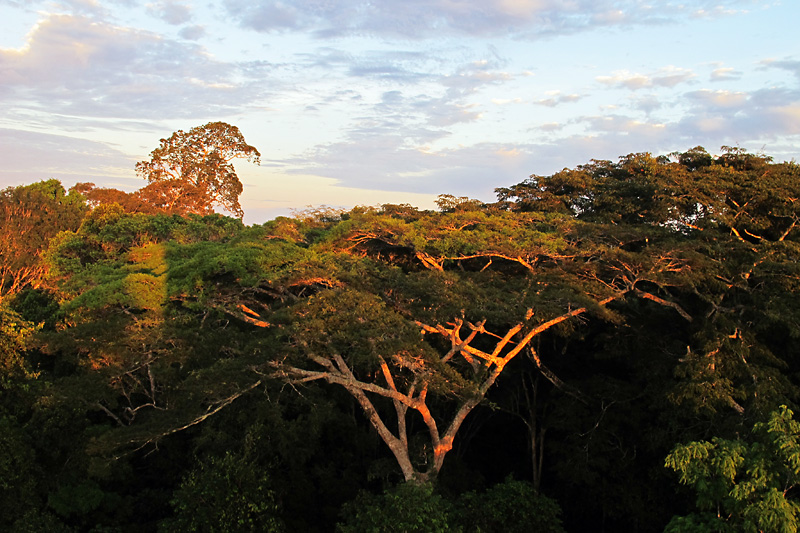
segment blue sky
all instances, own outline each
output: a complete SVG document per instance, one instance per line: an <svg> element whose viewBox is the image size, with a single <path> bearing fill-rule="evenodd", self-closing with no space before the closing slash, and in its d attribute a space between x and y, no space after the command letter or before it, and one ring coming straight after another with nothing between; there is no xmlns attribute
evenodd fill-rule
<svg viewBox="0 0 800 533"><path fill-rule="evenodd" d="M145 185L133 167L174 131L220 120L239 126L247 141L262 152L262 165L236 164L245 189L242 199L246 223L260 222L308 205L344 206L410 203L427 209L441 193L493 201L495 188L516 184L531 174L547 174L596 159L612 159L633 152L664 154L701 145L718 154L722 145L738 146L782 160L800 159L800 41L796 34L800 3L793 0L562 0L298 0L270 1L0 0L0 187L56 177L68 187L81 180L130 191Z"/></svg>

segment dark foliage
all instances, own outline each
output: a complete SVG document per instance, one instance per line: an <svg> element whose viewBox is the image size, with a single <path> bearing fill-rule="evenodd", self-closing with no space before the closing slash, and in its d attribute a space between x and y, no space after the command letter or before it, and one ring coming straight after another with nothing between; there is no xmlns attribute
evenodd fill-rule
<svg viewBox="0 0 800 533"><path fill-rule="evenodd" d="M214 122L201 131L178 132L138 167L165 195L180 178L183 209L148 209L135 198L84 184L68 195L56 181L5 190L0 203L28 241L6 236L0 326L0 529L11 531L519 531L651 531L740 527L796 530L797 424L792 418L800 383L800 286L800 168L733 147L714 157L700 147L665 157L631 153L616 162L598 161L500 189L495 205L443 194L436 213L401 204L344 211L321 208L254 226L210 212L214 202L239 215L237 182L222 151L198 163L185 151L225 138L233 155L258 156L234 131Z"/></svg>

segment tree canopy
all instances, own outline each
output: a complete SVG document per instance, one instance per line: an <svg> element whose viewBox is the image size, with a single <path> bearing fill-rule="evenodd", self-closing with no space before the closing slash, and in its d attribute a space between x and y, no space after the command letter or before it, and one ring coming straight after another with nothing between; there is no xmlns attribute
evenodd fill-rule
<svg viewBox="0 0 800 533"><path fill-rule="evenodd" d="M46 279L46 266L40 259L41 254L45 251L51 238L61 231L77 229L87 209L80 194L66 192L58 180L49 180L25 186L10 187L0 192L0 303L4 297L15 294L27 287L38 288Z"/></svg>
<svg viewBox="0 0 800 533"><path fill-rule="evenodd" d="M144 202L170 213L210 214L214 205L219 205L239 218L243 215L239 200L243 189L232 162L235 158L243 158L258 165L261 156L256 148L247 144L238 128L223 122L211 122L185 132L181 130L175 132L169 138L161 139L160 144L150 155L150 160L136 163L136 171L148 180L148 185L138 192Z"/></svg>
<svg viewBox="0 0 800 533"><path fill-rule="evenodd" d="M251 226L211 213L140 212L87 184L68 195L56 183L42 184L77 221L46 231L29 261L41 271L40 281L22 283L0 303L0 356L0 527L10 530L87 531L101 527L161 530L313 531L383 529L462 531L665 530L796 529L796 406L800 384L800 309L797 305L799 167L730 147L715 157L699 147L667 156L633 153L614 162L597 161L500 189L495 204L442 194L435 212L403 204L341 210L321 208Z"/></svg>

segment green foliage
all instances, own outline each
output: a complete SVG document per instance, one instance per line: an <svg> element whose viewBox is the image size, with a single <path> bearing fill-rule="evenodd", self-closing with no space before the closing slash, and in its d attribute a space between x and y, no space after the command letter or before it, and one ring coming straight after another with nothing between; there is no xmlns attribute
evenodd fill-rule
<svg viewBox="0 0 800 533"><path fill-rule="evenodd" d="M691 512L669 482L663 459L676 442L697 441L669 455L697 493L698 512L672 520L672 530L791 530L798 454L794 422L782 412L747 439L739 439L743 426L775 406L797 401L800 370L800 237L798 167L732 148L716 158L699 147L667 158L641 153L533 178L501 192L495 206L443 194L439 212L421 211L404 204L346 211L324 207L248 228L236 219L215 215L133 214L106 201L54 237L41 265L50 270L49 287L27 283L0 311L0 416L0 505L10 501L2 529L39 530L110 528L182 530L236 529L284 529L330 531L340 504L372 482L398 480L398 464L369 423L380 416L401 447L404 430L413 469L433 464L432 426L444 433L457 408L481 399L455 437L435 450L453 449L464 475L443 476L438 487L457 494L481 484L474 479L527 474L533 462L546 493L559 496L566 529L659 531L672 515ZM558 507L522 482L510 481L450 502L432 490L405 484L381 496L364 496L348 507L341 530L460 530L469 531L560 530ZM487 355L508 330L523 324L502 352L512 350L528 331L559 318L512 361L485 397L479 389L487 370L450 351L475 330L471 347ZM364 417L344 386L356 380L373 403ZM186 191L186 203L208 212L207 191L198 186ZM182 189L169 178L150 190L159 202ZM290 385L273 384L270 374L290 364L298 371ZM458 330L459 338L443 336L438 328ZM323 384L336 368L350 370ZM524 455L526 439L539 455ZM390 388L411 392L400 401Z"/></svg>
<svg viewBox="0 0 800 533"><path fill-rule="evenodd" d="M330 356L337 354L343 355L357 369L366 373L374 370L379 356L408 353L413 356L424 357L424 349L419 329L412 323L396 313L377 296L355 290L332 289L322 291L308 298L300 305L293 308L292 326L289 330L295 344L305 353Z"/></svg>
<svg viewBox="0 0 800 533"><path fill-rule="evenodd" d="M35 477L34 473L37 469L35 458L31 445L19 424L15 419L0 415L0 527L6 529L27 511L37 508L38 500L36 492Z"/></svg>
<svg viewBox="0 0 800 533"><path fill-rule="evenodd" d="M88 480L75 485L66 485L61 487L50 495L48 502L49 507L59 515L63 517L69 517L72 515L86 515L100 508L106 495L94 481Z"/></svg>
<svg viewBox="0 0 800 533"><path fill-rule="evenodd" d="M385 532L410 533L414 532L434 533L456 531L460 530L453 523L452 506L440 495L435 492L433 486L428 484L405 483L384 492L381 496L363 492L356 500L345 505L342 510L343 522L337 525L337 531L341 533L372 533Z"/></svg>
<svg viewBox="0 0 800 533"><path fill-rule="evenodd" d="M12 533L39 533L43 532L54 533L70 533L76 530L67 526L54 515L50 512L38 510L34 510L27 513L13 524L8 531Z"/></svg>
<svg viewBox="0 0 800 533"><path fill-rule="evenodd" d="M243 231L243 226L240 221L218 215L199 216L151 215L126 213L118 206L112 204L96 207L86 218L77 232L64 232L56 236L45 257L53 278L63 280L59 287L66 296L74 296L89 287L98 285L95 279L110 275L120 278L112 272L127 262L139 262L128 253L137 248L146 249L148 245L163 243L171 245L201 243L211 246L215 243L229 240ZM153 269L145 264L141 268Z"/></svg>
<svg viewBox="0 0 800 533"><path fill-rule="evenodd" d="M16 295L8 306L25 320L34 324L41 325L47 329L51 329L55 326L56 315L59 310L59 305L55 298L53 292L41 289L25 289Z"/></svg>
<svg viewBox="0 0 800 533"><path fill-rule="evenodd" d="M800 515L800 504L789 495L800 479L800 424L792 418L793 412L783 405L779 410L772 412L767 423L759 423L754 426L752 440L728 440L720 438L676 446L666 460L666 466L677 472L681 483L693 487L697 495L697 506L701 513L694 517L676 517L667 529L677 531L683 526L703 524L720 529L728 527L749 531L770 531L792 533L797 532ZM716 512L716 523L712 518L708 511Z"/></svg>
<svg viewBox="0 0 800 533"><path fill-rule="evenodd" d="M513 187L496 189L501 202L507 202L515 210L529 211L533 210L565 212L582 220L631 224L664 225L685 231L695 228L733 228L741 235L760 233L756 238L763 238L765 232L775 238L795 220L797 208L791 199L797 191L797 167L790 164L769 165L771 158L747 153L739 148L722 147L725 153L714 160L702 147L696 147L684 153L672 154L678 162L646 153L629 154L616 163L595 160L574 170L567 169L551 176L535 176Z"/></svg>
<svg viewBox="0 0 800 533"><path fill-rule="evenodd" d="M447 194L440 194L437 198L436 203L438 208L443 212L468 211L478 211L486 206L479 200L466 197L457 197Z"/></svg>
<svg viewBox="0 0 800 533"><path fill-rule="evenodd" d="M212 532L279 532L284 530L279 517L279 507L265 472L253 468L246 457L226 453L223 457L205 460L185 478L175 493L172 502L176 515L159 526L161 531Z"/></svg>
<svg viewBox="0 0 800 533"><path fill-rule="evenodd" d="M463 495L458 499L456 517L464 532L487 533L502 531L508 533L564 533L560 518L561 510L555 501L535 492L531 484L507 478L504 482L493 486L484 492L471 492Z"/></svg>
<svg viewBox="0 0 800 533"><path fill-rule="evenodd" d="M32 336L37 329L37 326L25 320L16 313L5 306L0 305L0 398L3 398L2 393L14 384L24 380L33 378L37 376L36 372L31 368L25 358L25 352Z"/></svg>
<svg viewBox="0 0 800 533"><path fill-rule="evenodd" d="M482 492L470 492L451 500L439 495L431 484L405 483L387 490L381 496L363 492L353 501L345 505L342 510L343 521L336 527L341 533L391 532L437 532L441 531L482 533L502 531L512 533L560 533L564 531L559 516L561 510L556 502L542 495L537 495L529 483L509 479Z"/></svg>

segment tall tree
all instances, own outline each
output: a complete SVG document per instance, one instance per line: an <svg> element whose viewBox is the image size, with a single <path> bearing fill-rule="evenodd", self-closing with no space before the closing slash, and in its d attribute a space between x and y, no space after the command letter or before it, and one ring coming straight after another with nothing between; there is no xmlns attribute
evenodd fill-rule
<svg viewBox="0 0 800 533"><path fill-rule="evenodd" d="M161 139L160 146L153 151L149 161L142 161L136 164L136 171L150 183L138 192L143 200L167 212L205 214L211 213L214 205L219 205L240 218L244 216L238 199L243 189L232 162L235 158L244 158L259 165L261 155L256 148L247 144L238 128L223 122L211 122L185 132L180 129L167 139Z"/></svg>
<svg viewBox="0 0 800 533"><path fill-rule="evenodd" d="M572 331L570 321L595 315L607 320L616 320L606 306L627 296L645 298L685 315L680 306L654 293L667 278L677 283L687 264L660 244L637 254L609 247L607 241L620 239L603 230L593 232L558 213L551 215L460 210L449 213L430 213L410 222L373 213L355 213L332 230L329 242L320 242L318 248L340 250L337 256L327 256L328 275L315 270L305 283L318 286L314 295L290 306L286 316L265 308L266 314L253 313L249 322L266 327L278 323L289 337L288 354L265 365L275 375L295 383L321 380L344 388L356 400L393 455L407 481L425 482L436 478L466 417L482 402L505 369L521 353L533 358L549 380L562 384L541 362L532 342L540 337ZM413 428L421 422L427 443L422 450L414 449ZM353 264L352 254L371 257Z"/></svg>

